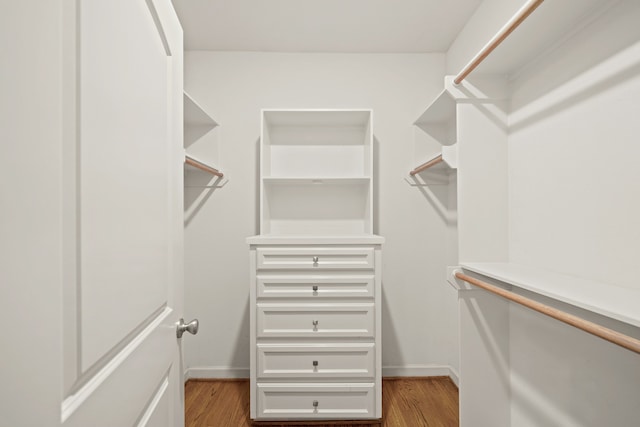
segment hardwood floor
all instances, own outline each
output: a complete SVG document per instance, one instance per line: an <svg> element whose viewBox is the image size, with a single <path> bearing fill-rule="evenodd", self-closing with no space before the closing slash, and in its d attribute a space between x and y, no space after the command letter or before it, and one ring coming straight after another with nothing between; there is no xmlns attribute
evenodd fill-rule
<svg viewBox="0 0 640 427"><path fill-rule="evenodd" d="M431 377L427 378L383 378L383 427L449 427L458 426L458 389L448 377ZM185 386L185 427L247 427L252 425L249 416L249 380L189 380ZM340 423L325 423L316 425L346 426L354 424Z"/></svg>

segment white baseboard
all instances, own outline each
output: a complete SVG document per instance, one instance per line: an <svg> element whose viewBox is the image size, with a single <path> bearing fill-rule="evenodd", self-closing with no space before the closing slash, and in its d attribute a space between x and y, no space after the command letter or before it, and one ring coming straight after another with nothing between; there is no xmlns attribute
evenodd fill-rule
<svg viewBox="0 0 640 427"><path fill-rule="evenodd" d="M421 377L444 376L450 377L455 384L459 387L459 376L458 372L448 365L407 365L403 366L382 366L382 377ZM248 379L250 375L250 368L219 367L221 366L207 366L205 367L193 367L186 370L184 376L185 381L192 379Z"/></svg>
<svg viewBox="0 0 640 427"><path fill-rule="evenodd" d="M215 366L207 366L205 367L194 367L186 369L184 376L184 380L186 381L190 379L248 379L250 376L250 372L249 368L239 368Z"/></svg>
<svg viewBox="0 0 640 427"><path fill-rule="evenodd" d="M406 365L402 366L382 366L382 377L422 377L445 376L450 377L457 387L459 384L459 374L451 367L447 365Z"/></svg>

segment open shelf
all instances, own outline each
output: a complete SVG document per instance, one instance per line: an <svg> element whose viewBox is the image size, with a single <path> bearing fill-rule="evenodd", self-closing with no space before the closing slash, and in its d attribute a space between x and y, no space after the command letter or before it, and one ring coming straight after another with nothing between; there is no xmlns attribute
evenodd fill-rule
<svg viewBox="0 0 640 427"><path fill-rule="evenodd" d="M372 163L373 157L372 110L262 110L261 158L261 235L363 235L372 233Z"/></svg>
<svg viewBox="0 0 640 427"><path fill-rule="evenodd" d="M212 177L222 178L222 174L217 166L219 149L217 131L213 130L219 125L188 93L184 92L183 97L184 131L185 165L185 187L209 187Z"/></svg>
<svg viewBox="0 0 640 427"><path fill-rule="evenodd" d="M325 184L334 185L340 184L345 185L368 185L370 181L370 177L264 177L263 180L266 185L321 185Z"/></svg>
<svg viewBox="0 0 640 427"><path fill-rule="evenodd" d="M452 122L455 122L456 112L456 102L452 95L445 88L431 103L414 123L417 126L433 124L440 124Z"/></svg>
<svg viewBox="0 0 640 427"><path fill-rule="evenodd" d="M615 286L611 284L596 282L544 270L511 263L461 263L462 268L498 281L577 307L635 326L640 328L640 290Z"/></svg>
<svg viewBox="0 0 640 427"><path fill-rule="evenodd" d="M218 124L212 117L208 115L202 107L188 94L184 91L183 96L183 105L184 123L188 126L206 126L212 128L217 126Z"/></svg>

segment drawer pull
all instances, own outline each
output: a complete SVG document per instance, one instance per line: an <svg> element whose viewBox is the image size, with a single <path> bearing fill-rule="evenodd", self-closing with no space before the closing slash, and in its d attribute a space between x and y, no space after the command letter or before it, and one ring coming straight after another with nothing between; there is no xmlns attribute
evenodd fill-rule
<svg viewBox="0 0 640 427"><path fill-rule="evenodd" d="M318 361L313 360L315 361L313 361L313 366L316 367L318 366Z"/></svg>
<svg viewBox="0 0 640 427"><path fill-rule="evenodd" d="M319 261L319 257L318 256L314 256L312 259L314 266L317 266Z"/></svg>
<svg viewBox="0 0 640 427"><path fill-rule="evenodd" d="M313 291L316 292L318 291L318 285L313 285L312 288Z"/></svg>
<svg viewBox="0 0 640 427"><path fill-rule="evenodd" d="M313 320L312 323L314 327L317 327L318 325L318 320Z"/></svg>
<svg viewBox="0 0 640 427"><path fill-rule="evenodd" d="M313 402L313 407L316 408L318 407L318 402L319 401L315 400Z"/></svg>

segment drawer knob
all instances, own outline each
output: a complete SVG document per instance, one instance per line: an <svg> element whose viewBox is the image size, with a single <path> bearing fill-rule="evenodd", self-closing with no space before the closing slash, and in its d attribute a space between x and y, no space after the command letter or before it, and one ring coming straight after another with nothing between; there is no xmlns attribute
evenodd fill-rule
<svg viewBox="0 0 640 427"><path fill-rule="evenodd" d="M314 292L317 292L318 290L318 285L313 285L312 288Z"/></svg>
<svg viewBox="0 0 640 427"><path fill-rule="evenodd" d="M314 327L317 327L318 325L318 320L313 320L312 323Z"/></svg>
<svg viewBox="0 0 640 427"><path fill-rule="evenodd" d="M313 407L316 408L318 407L318 402L319 401L315 400L313 402Z"/></svg>
<svg viewBox="0 0 640 427"><path fill-rule="evenodd" d="M314 264L318 264L319 260L319 257L318 256L314 256L312 259Z"/></svg>
<svg viewBox="0 0 640 427"><path fill-rule="evenodd" d="M318 366L318 361L314 360L313 362L313 366L316 367Z"/></svg>

